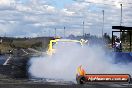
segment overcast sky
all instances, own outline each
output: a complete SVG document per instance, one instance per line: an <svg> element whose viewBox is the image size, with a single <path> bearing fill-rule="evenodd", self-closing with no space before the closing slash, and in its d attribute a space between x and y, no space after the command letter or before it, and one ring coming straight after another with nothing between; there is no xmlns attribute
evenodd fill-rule
<svg viewBox="0 0 132 88"><path fill-rule="evenodd" d="M112 25L120 25L120 20L121 16L120 12L121 8L120 4L122 3L123 5L123 16L122 25L125 26L132 26L132 4L131 0L0 0L0 35L3 36L25 37L47 36L51 35L52 36L54 35L55 27L57 30L57 35L63 36L64 28L65 26L66 30L66 35L73 34L77 35L81 35L83 31L82 32L83 26L83 22L84 20L84 25L85 33L89 33L95 35L100 36L102 32L102 21L103 23L102 16L102 10L104 10L105 17L104 24L104 32L105 32L111 35L112 27Z"/></svg>

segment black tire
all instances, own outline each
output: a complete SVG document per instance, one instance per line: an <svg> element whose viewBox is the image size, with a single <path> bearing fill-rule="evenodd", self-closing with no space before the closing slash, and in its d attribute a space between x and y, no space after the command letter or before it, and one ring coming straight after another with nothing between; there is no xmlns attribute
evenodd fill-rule
<svg viewBox="0 0 132 88"><path fill-rule="evenodd" d="M85 84L86 82L86 78L83 76L79 76L77 79L77 84Z"/></svg>

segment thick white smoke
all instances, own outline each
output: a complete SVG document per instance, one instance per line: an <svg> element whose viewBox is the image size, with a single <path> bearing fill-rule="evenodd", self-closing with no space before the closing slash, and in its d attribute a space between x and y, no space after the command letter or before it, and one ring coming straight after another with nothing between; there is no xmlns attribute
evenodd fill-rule
<svg viewBox="0 0 132 88"><path fill-rule="evenodd" d="M36 58L36 57L31 59L30 61L30 65L29 72L32 76L40 78L46 78L59 79L63 79L69 81L71 81L75 79L76 77L76 71L78 66L82 65L86 71L86 72L91 74L92 73L106 73L104 74L109 73L124 73L131 74L132 71L131 70L132 65L131 63L127 65L125 64L114 64L113 57L115 56L111 56L107 54L106 54L105 50L100 46L92 45L94 46L85 46L81 47L81 45L74 43L59 43L57 44L59 45L55 46L56 50L56 53L52 56L44 56Z"/></svg>

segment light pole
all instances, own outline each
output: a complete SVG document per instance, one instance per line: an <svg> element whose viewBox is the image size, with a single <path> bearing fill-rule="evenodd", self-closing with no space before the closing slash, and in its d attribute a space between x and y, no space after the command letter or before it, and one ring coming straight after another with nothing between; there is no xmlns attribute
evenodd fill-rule
<svg viewBox="0 0 132 88"><path fill-rule="evenodd" d="M65 26L64 28L64 39L65 37Z"/></svg>
<svg viewBox="0 0 132 88"><path fill-rule="evenodd" d="M122 26L122 4L120 4L121 8L121 17L120 22L120 26ZM120 37L121 42L122 41L121 38L123 33L121 28Z"/></svg>
<svg viewBox="0 0 132 88"><path fill-rule="evenodd" d="M55 38L56 36L56 27L55 29Z"/></svg>
<svg viewBox="0 0 132 88"><path fill-rule="evenodd" d="M121 16L120 23L120 27L122 24L122 4L120 4L121 8Z"/></svg>
<svg viewBox="0 0 132 88"><path fill-rule="evenodd" d="M102 10L103 15L103 19L102 30L102 37L103 39L104 29L104 10Z"/></svg>
<svg viewBox="0 0 132 88"><path fill-rule="evenodd" d="M84 20L83 22L83 39L84 37Z"/></svg>

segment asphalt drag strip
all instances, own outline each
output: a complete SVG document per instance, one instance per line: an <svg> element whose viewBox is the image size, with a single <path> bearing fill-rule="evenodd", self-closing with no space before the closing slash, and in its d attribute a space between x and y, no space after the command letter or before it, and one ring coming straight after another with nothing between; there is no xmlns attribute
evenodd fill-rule
<svg viewBox="0 0 132 88"><path fill-rule="evenodd" d="M0 83L0 88L132 88L132 84L128 84L116 83L90 83L81 85L73 83L67 83L61 82L63 83L55 82L36 82L28 81L22 82L20 81L15 83L11 82L13 83Z"/></svg>

